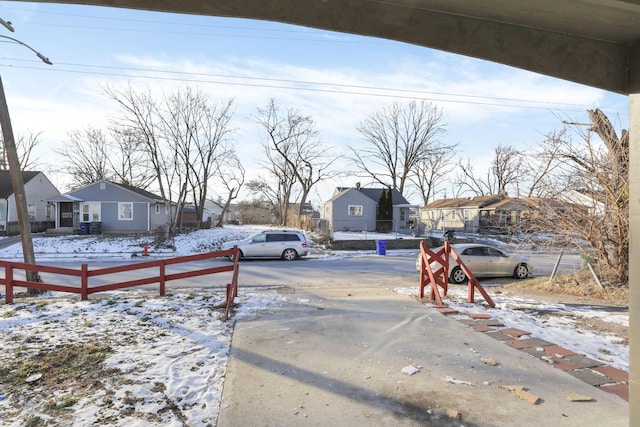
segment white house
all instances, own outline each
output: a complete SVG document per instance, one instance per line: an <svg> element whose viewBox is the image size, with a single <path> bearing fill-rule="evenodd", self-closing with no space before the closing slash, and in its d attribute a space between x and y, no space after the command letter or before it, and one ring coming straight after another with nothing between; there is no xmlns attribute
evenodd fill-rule
<svg viewBox="0 0 640 427"><path fill-rule="evenodd" d="M47 202L49 199L61 193L58 190L42 172L36 171L23 171L22 174L27 205L28 214L30 222L43 222L54 221L56 216L55 205ZM0 173L0 232L7 232L8 225L9 223L18 221L18 217L15 197L9 171L3 170Z"/></svg>

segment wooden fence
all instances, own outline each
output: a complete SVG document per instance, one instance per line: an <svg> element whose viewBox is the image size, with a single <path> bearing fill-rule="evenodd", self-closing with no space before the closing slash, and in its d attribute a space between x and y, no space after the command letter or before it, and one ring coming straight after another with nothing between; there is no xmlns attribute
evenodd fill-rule
<svg viewBox="0 0 640 427"><path fill-rule="evenodd" d="M0 268L4 269L4 277L0 279L0 285L4 285L6 291L5 300L7 304L13 303L15 287L80 294L82 300L87 300L90 294L158 283L160 296L165 296L165 283L169 281L233 271L231 282L226 287L226 306L223 321L228 319L230 310L237 295L239 267L237 253L238 249L235 247L228 250L158 260L148 261L112 267L100 268L89 270L88 264L81 264L80 269L57 267L0 260ZM79 284L73 285L56 283L34 282L16 279L16 270L24 272L32 271L40 273L48 273L79 278ZM158 274L137 279L98 285L90 285L90 278L120 273L153 268L157 268ZM166 273L167 266L206 260L222 257L233 257L233 262L227 265L203 268L168 274Z"/></svg>

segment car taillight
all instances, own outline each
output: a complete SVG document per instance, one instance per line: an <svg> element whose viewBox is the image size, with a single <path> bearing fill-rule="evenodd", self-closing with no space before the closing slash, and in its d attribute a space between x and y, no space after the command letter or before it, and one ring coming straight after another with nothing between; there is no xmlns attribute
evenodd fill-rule
<svg viewBox="0 0 640 427"><path fill-rule="evenodd" d="M304 248L308 247L307 246L307 243L306 242L302 242L302 245L300 245Z"/></svg>

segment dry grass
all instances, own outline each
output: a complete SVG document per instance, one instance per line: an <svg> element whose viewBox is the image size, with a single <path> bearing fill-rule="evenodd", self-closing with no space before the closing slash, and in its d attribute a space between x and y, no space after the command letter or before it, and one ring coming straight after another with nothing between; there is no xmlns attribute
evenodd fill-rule
<svg viewBox="0 0 640 427"><path fill-rule="evenodd" d="M628 306L629 302L629 290L628 286L603 285L601 288L588 270L581 270L574 273L555 277L551 282L548 277L543 277L514 283L503 287L506 289L534 291L551 295L581 297L591 298L597 300L620 306Z"/></svg>

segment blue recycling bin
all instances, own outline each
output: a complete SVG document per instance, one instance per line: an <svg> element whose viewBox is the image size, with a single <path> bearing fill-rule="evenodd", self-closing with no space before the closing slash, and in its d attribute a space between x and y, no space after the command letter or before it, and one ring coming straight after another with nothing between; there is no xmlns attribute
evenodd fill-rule
<svg viewBox="0 0 640 427"><path fill-rule="evenodd" d="M90 223L88 222L81 222L80 225L80 234L83 235L88 235L90 231Z"/></svg>
<svg viewBox="0 0 640 427"><path fill-rule="evenodd" d="M386 255L386 247L387 241L385 240L376 240L376 251L378 255Z"/></svg>

